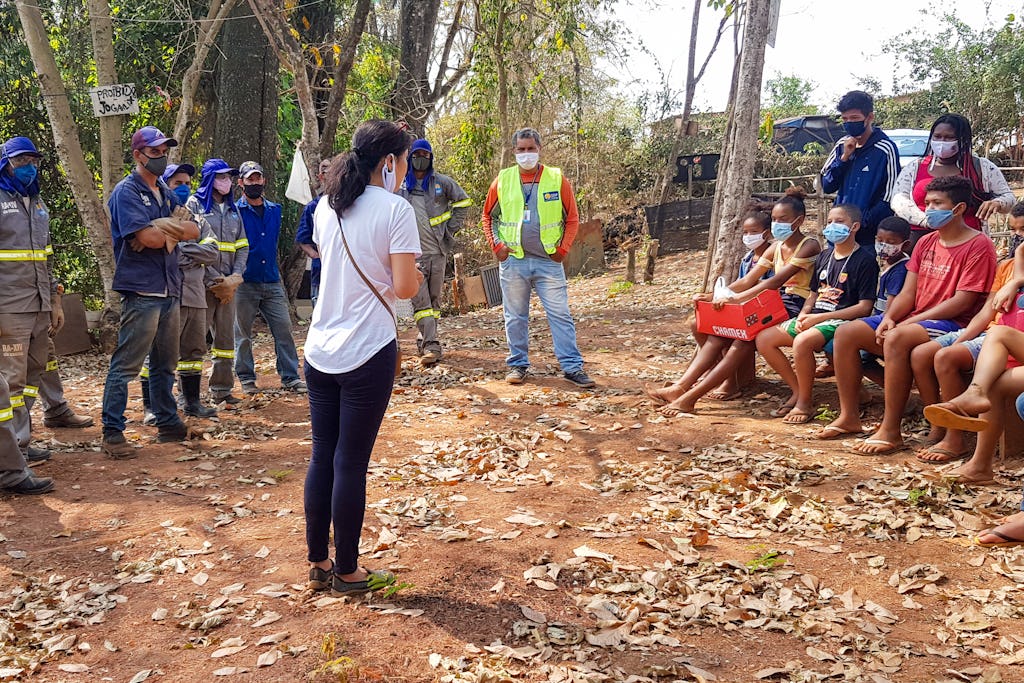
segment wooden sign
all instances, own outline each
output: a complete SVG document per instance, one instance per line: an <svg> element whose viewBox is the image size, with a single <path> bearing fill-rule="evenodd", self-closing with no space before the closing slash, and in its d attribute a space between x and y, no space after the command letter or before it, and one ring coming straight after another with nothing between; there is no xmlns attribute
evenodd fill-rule
<svg viewBox="0 0 1024 683"><path fill-rule="evenodd" d="M96 87L89 90L95 116L99 117L139 113L138 99L134 83L128 83Z"/></svg>

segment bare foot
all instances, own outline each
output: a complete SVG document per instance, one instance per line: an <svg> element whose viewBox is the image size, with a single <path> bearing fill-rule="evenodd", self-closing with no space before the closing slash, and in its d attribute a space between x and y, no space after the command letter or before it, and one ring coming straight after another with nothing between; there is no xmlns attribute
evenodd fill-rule
<svg viewBox="0 0 1024 683"><path fill-rule="evenodd" d="M976 538L976 542L980 545L1007 546L1016 545L1024 545L1024 519L1016 519L1002 524L992 529L981 532Z"/></svg>
<svg viewBox="0 0 1024 683"><path fill-rule="evenodd" d="M919 450L916 454L917 459L924 462L939 463L945 463L963 459L968 456L969 452L963 441L962 433L957 430L948 430L947 434L940 440L925 448Z"/></svg>
<svg viewBox="0 0 1024 683"><path fill-rule="evenodd" d="M863 455L886 455L897 452L903 449L904 445L902 434L898 432L890 433L879 430L868 438L857 443L852 449L855 453Z"/></svg>
<svg viewBox="0 0 1024 683"><path fill-rule="evenodd" d="M778 418L787 416L793 409L796 404L796 399L795 395L791 395L787 401L768 413L772 417Z"/></svg>
<svg viewBox="0 0 1024 683"><path fill-rule="evenodd" d="M823 440L829 440L841 437L841 436L858 434L863 431L863 427L859 419L849 420L845 420L840 417L823 428L821 435Z"/></svg>
<svg viewBox="0 0 1024 683"><path fill-rule="evenodd" d="M956 407L956 409L966 415L977 416L987 412L991 409L991 401L981 390L980 386L972 383L965 392L946 403Z"/></svg>
<svg viewBox="0 0 1024 683"><path fill-rule="evenodd" d="M815 378L826 378L834 375L834 367L832 361L825 361L816 367L814 375Z"/></svg>
<svg viewBox="0 0 1024 683"><path fill-rule="evenodd" d="M986 464L976 462L976 457L972 459L956 468L943 473L943 476L954 478L956 481L967 484L971 484L994 483L994 475L990 463Z"/></svg>
<svg viewBox="0 0 1024 683"><path fill-rule="evenodd" d="M812 405L796 402L794 406L782 420L786 424L805 424L811 421L814 417L814 409Z"/></svg>
<svg viewBox="0 0 1024 683"><path fill-rule="evenodd" d="M649 397L657 403L662 404L668 403L676 399L684 393L685 389L681 385L673 383L667 386L661 387L653 387L648 384L644 384L644 391Z"/></svg>

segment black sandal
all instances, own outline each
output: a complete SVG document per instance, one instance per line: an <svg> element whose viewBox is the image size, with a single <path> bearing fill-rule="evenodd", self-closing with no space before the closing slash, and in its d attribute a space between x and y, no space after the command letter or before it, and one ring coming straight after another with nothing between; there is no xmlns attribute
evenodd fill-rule
<svg viewBox="0 0 1024 683"><path fill-rule="evenodd" d="M311 567L309 571L308 589L315 591L323 591L331 588L334 566L333 561L331 561L331 566L327 569L321 569L315 566Z"/></svg>
<svg viewBox="0 0 1024 683"><path fill-rule="evenodd" d="M368 572L367 578L361 581L348 582L342 579L335 573L332 577L332 582L331 586L332 592L335 596L342 596L381 590L396 583L396 576L387 570L373 570Z"/></svg>

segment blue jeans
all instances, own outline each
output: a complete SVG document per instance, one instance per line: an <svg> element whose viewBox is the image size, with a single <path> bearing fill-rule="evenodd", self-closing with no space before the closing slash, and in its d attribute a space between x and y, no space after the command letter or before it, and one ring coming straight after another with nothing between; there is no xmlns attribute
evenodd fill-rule
<svg viewBox="0 0 1024 683"><path fill-rule="evenodd" d="M353 573L358 567L358 549L365 511L366 474L371 453L391 395L398 344L392 341L361 366L347 373L335 374L322 373L306 363L313 442L312 453L305 481L304 498L308 560L312 563L327 560L329 555L329 534L333 522L335 546L335 571L339 574Z"/></svg>
<svg viewBox="0 0 1024 683"><path fill-rule="evenodd" d="M151 405L158 427L170 427L181 423L172 391L179 352L179 299L175 297L155 297L130 293L122 296L122 309L117 347L111 357L102 403L102 423L105 436L124 431L128 383L138 376L147 355L149 355L149 380Z"/></svg>
<svg viewBox="0 0 1024 683"><path fill-rule="evenodd" d="M583 360L577 345L574 321L568 307L567 282L562 264L546 258L527 256L521 259L510 256L500 263L500 275L506 336L510 354L505 362L511 367L528 367L529 334L528 323L531 291L536 291L545 311L552 337L555 354L563 372L568 373L582 370Z"/></svg>
<svg viewBox="0 0 1024 683"><path fill-rule="evenodd" d="M261 314L268 326L274 339L277 371L283 386L290 386L300 381L297 351L292 334L287 298L282 282L271 283L242 282L235 294L236 314L234 331L235 349L235 372L241 382L255 382L256 378L252 348L252 328L257 312Z"/></svg>

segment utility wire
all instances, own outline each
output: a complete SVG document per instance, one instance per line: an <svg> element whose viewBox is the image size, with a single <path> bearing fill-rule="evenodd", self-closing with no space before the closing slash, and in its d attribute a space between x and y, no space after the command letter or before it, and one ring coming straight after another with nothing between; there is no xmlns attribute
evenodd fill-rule
<svg viewBox="0 0 1024 683"><path fill-rule="evenodd" d="M111 14L110 19L115 22L134 23L167 23L192 24L213 21L213 19L201 18L188 19L170 18L139 18L123 17ZM312 1L297 5L293 8L279 10L282 14L307 7L323 4L330 0L310 0ZM249 15L232 16L226 17L222 21L229 21L256 18L257 14L247 14ZM37 5L22 1L21 5L47 12L48 8L43 8ZM0 1L0 6L4 6L8 4L7 0Z"/></svg>

